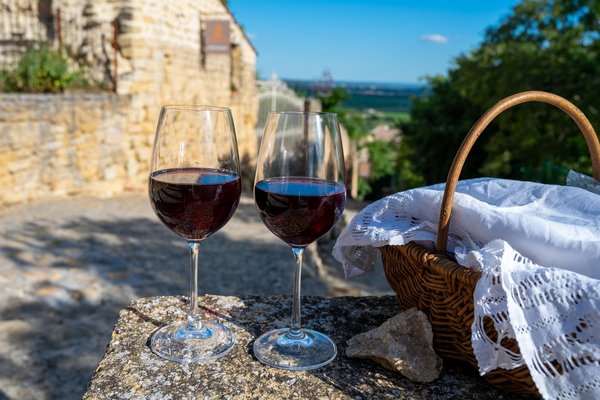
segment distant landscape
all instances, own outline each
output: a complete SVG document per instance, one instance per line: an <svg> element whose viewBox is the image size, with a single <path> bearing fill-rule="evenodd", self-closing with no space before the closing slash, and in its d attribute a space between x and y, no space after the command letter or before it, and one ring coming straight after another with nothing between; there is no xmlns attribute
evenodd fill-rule
<svg viewBox="0 0 600 400"><path fill-rule="evenodd" d="M343 108L361 111L367 111L372 110L380 112L385 112L403 114L409 112L411 107L411 99L415 96L422 96L428 88L425 84L395 83L355 82L335 82L327 83L315 81L293 80L285 80L286 84L296 92L303 96L315 96L318 90L326 85L331 85L334 87L343 87L351 97L342 104Z"/></svg>
<svg viewBox="0 0 600 400"><path fill-rule="evenodd" d="M333 110L343 116L343 124L349 133L351 132L363 157L362 165L368 170L367 175L358 176L358 184L352 195L361 200L376 200L394 191L397 183L395 167L398 156L401 124L409 123L411 118L410 113L414 98L425 95L428 88L425 84L332 81L326 75L324 79L314 81L292 80L284 80L287 85L301 97L326 97L331 94L336 98L343 98L333 89L342 88L349 95L348 99L334 106ZM377 130L381 132L389 132L386 137L375 135ZM360 166L355 172L360 175ZM366 152L369 161L364 160Z"/></svg>

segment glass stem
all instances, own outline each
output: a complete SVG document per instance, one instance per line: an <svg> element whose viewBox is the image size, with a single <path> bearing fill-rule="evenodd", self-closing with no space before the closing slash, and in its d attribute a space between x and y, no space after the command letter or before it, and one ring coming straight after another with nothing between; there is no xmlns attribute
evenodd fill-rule
<svg viewBox="0 0 600 400"><path fill-rule="evenodd" d="M304 248L299 248L293 247L292 250L294 254L296 263L294 275L293 305L292 310L291 326L288 333L290 337L299 338L304 336L301 326L301 301L300 297L301 293L301 281L302 259Z"/></svg>
<svg viewBox="0 0 600 400"><path fill-rule="evenodd" d="M186 330L202 330L202 325L198 311L198 276L199 250L200 242L188 242L188 246L190 250L191 259L190 260L190 307L188 312Z"/></svg>

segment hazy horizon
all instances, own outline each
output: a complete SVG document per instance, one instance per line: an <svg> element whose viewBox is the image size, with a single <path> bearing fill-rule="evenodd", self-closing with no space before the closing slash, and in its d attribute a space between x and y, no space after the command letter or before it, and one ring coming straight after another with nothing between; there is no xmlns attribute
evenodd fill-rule
<svg viewBox="0 0 600 400"><path fill-rule="evenodd" d="M334 79L333 82L334 86L355 85L367 86L372 85L380 86L397 87L411 87L418 88L427 86L429 84L426 82L390 82L384 81L362 80L338 80ZM287 82L311 83L322 82L322 78L308 79L297 79L281 77L276 78L282 81ZM265 79L261 77L261 80L269 80L270 77Z"/></svg>

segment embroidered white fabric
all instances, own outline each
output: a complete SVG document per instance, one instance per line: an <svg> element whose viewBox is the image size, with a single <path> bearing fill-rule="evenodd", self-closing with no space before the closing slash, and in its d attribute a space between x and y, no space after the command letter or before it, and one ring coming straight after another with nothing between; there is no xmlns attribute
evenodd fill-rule
<svg viewBox="0 0 600 400"><path fill-rule="evenodd" d="M541 267L519 254L506 241L494 240L481 250L468 253L457 260L462 265L481 268L483 272L474 294L475 304L475 318L472 328L472 345L482 374L498 367L512 369L525 363L543 399L571 400L600 398L600 281L563 269ZM492 318L499 337L495 342L484 333L483 322L485 316ZM522 355L515 354L500 344L505 337L516 338Z"/></svg>
<svg viewBox="0 0 600 400"><path fill-rule="evenodd" d="M600 269L597 264L600 259L600 196L579 188L502 179L479 178L459 182L455 194L447 247L450 252L463 252L479 248L495 239L505 239L519 253L543 266L568 269L600 280ZM400 245L414 240L430 248L436 240L444 183L397 193L369 205L357 215L340 235L332 253L343 265L346 277L350 278L373 269L378 247L386 245Z"/></svg>
<svg viewBox="0 0 600 400"><path fill-rule="evenodd" d="M566 184L569 186L573 186L581 188L600 195L600 182L592 177L586 175L572 170L570 170L566 178Z"/></svg>
<svg viewBox="0 0 600 400"><path fill-rule="evenodd" d="M472 329L473 348L482 374L497 368L511 369L526 363L542 396L547 399L583 399L600 398L600 280L600 217L600 196L578 188L497 179L482 178L459 182L455 196L447 250L454 252L460 264L481 269L483 274L475 289L475 319ZM397 193L370 205L357 215L336 241L333 254L343 265L348 278L373 269L378 246L399 245L413 241L432 248L435 241L444 184ZM492 318L499 333L499 341L492 341L481 328L485 316ZM522 355L512 353L499 344L504 337L516 338Z"/></svg>

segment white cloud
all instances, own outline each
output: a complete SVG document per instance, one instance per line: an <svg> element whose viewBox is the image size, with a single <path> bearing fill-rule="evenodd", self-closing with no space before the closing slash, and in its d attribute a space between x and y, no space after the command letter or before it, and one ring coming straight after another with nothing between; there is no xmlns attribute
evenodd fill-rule
<svg viewBox="0 0 600 400"><path fill-rule="evenodd" d="M427 35L423 35L419 38L423 41L430 42L437 44L445 44L448 42L448 38L446 36L438 34L425 34Z"/></svg>

